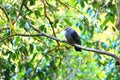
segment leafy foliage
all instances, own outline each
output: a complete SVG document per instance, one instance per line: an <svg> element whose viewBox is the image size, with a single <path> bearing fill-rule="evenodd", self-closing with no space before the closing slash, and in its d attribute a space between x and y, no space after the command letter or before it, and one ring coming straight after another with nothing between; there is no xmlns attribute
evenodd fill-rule
<svg viewBox="0 0 120 80"><path fill-rule="evenodd" d="M3 79L7 80L12 79L33 79L38 80L36 79L45 80L74 80L84 79L95 80L103 79L110 80L119 80L120 78L119 66L114 65L116 64L114 59L110 57L87 51L82 50L81 52L76 52L71 46L64 43L58 42L48 38L48 37L43 36L10 36L15 33L20 34L38 34L30 26L30 24L34 25L38 29L43 32L49 35L56 37L60 39L64 39L64 30L66 27L70 27L78 32L83 46L112 52L118 55L120 54L119 38L117 30L115 28L116 7L115 0L64 0L66 1L58 0L0 0L0 57L0 79ZM10 19L7 22L7 16Z"/></svg>

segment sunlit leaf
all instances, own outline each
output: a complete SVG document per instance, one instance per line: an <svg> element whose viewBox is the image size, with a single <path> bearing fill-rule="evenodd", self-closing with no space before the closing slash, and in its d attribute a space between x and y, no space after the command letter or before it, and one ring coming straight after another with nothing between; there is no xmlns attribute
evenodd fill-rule
<svg viewBox="0 0 120 80"><path fill-rule="evenodd" d="M115 26L118 19L117 13L118 3L114 0L101 0L103 1L97 0L0 0L0 79L3 80L120 80L119 67L118 62L111 56L101 54L97 52L90 52L95 49L102 51L110 52L119 57L120 56L119 41L119 29ZM76 31L80 37L81 45L84 49L81 51L75 51L74 46L68 44L63 40L66 40L65 35L65 28L68 27ZM16 34L10 34L11 30L9 24L11 24L14 28ZM72 43L76 43L72 38ZM41 34L41 36L37 36L37 34Z"/></svg>
<svg viewBox="0 0 120 80"><path fill-rule="evenodd" d="M34 11L34 12L37 18L39 18L41 14L39 9L37 10Z"/></svg>
<svg viewBox="0 0 120 80"><path fill-rule="evenodd" d="M92 13L92 10L89 8L88 7L87 12L89 15L90 17Z"/></svg>
<svg viewBox="0 0 120 80"><path fill-rule="evenodd" d="M25 30L29 30L30 28L29 23L27 21L25 24Z"/></svg>
<svg viewBox="0 0 120 80"><path fill-rule="evenodd" d="M105 42L101 42L101 46L105 49L107 50L109 47Z"/></svg>
<svg viewBox="0 0 120 80"><path fill-rule="evenodd" d="M14 38L12 42L13 46L15 46L16 47L19 43L21 39L20 37L15 37L17 38Z"/></svg>
<svg viewBox="0 0 120 80"><path fill-rule="evenodd" d="M72 26L72 24L67 18L63 20L66 22L69 26Z"/></svg>

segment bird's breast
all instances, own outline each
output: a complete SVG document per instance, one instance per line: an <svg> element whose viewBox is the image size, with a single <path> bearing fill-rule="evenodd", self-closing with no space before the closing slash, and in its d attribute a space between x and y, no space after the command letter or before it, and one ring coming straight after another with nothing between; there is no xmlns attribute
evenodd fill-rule
<svg viewBox="0 0 120 80"><path fill-rule="evenodd" d="M69 41L67 42L74 43L74 39L72 37L70 32L69 31L67 32L66 30L65 35L66 39Z"/></svg>

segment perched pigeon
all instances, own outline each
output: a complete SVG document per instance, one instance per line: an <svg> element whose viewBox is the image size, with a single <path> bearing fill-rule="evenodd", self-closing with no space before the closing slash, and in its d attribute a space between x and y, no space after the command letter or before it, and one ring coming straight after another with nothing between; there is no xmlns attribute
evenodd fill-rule
<svg viewBox="0 0 120 80"><path fill-rule="evenodd" d="M76 31L69 28L64 29L66 30L65 35L66 38L68 42L75 44L77 44L81 45L80 37L78 35ZM79 48L75 46L74 46L76 51L81 51L81 48Z"/></svg>

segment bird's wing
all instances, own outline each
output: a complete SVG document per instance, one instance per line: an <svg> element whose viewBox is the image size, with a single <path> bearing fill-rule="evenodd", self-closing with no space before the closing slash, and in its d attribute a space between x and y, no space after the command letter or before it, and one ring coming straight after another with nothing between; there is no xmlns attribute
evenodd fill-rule
<svg viewBox="0 0 120 80"><path fill-rule="evenodd" d="M77 33L76 31L72 30L71 31L71 35L75 42L79 44L80 42L80 38Z"/></svg>

